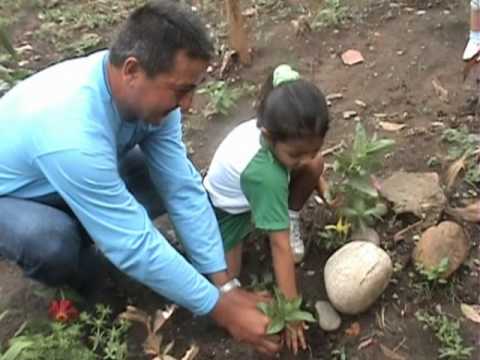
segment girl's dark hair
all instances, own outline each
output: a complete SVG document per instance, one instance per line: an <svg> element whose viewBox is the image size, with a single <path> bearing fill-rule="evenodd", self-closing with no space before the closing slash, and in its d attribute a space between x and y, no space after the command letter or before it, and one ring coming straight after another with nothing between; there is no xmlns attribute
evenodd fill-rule
<svg viewBox="0 0 480 360"><path fill-rule="evenodd" d="M273 88L273 71L263 86L260 96L260 100L257 109L257 127L263 127L268 130L275 141L283 141L294 138L300 138L306 136L317 136L324 137L328 131L330 119L326 101L322 92L313 84L305 80L300 79L284 83Z"/></svg>

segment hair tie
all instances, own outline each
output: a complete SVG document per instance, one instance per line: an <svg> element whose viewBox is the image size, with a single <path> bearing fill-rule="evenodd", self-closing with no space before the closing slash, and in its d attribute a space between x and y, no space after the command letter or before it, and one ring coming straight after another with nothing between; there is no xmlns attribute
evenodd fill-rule
<svg viewBox="0 0 480 360"><path fill-rule="evenodd" d="M296 71L292 69L290 65L284 64L283 64L276 67L273 73L273 87L276 87L282 84L300 79L300 74Z"/></svg>

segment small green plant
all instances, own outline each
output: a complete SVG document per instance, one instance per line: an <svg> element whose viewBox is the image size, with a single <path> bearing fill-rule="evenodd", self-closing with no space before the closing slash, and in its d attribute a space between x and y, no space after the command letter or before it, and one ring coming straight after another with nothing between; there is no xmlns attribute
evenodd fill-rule
<svg viewBox="0 0 480 360"><path fill-rule="evenodd" d="M448 290L444 286L448 284L448 280L443 277L448 269L449 259L447 258L443 258L438 265L430 268L427 268L421 264L417 263L415 266L418 275L412 285L413 288L417 290L421 296L428 299L432 297L433 293L438 287L442 286L442 290Z"/></svg>
<svg viewBox="0 0 480 360"><path fill-rule="evenodd" d="M348 8L342 4L342 0L326 0L324 6L318 13L314 18L311 24L312 28L315 30L322 27L337 26L342 24L347 19L348 13Z"/></svg>
<svg viewBox="0 0 480 360"><path fill-rule="evenodd" d="M271 319L271 321L267 329L267 334L276 334L282 331L287 327L289 323L293 323L305 321L306 322L314 322L316 321L312 314L306 311L301 310L302 299L298 298L293 300L287 300L278 288L274 288L274 300L270 303L259 303L258 308Z"/></svg>
<svg viewBox="0 0 480 360"><path fill-rule="evenodd" d="M242 96L242 90L239 88L234 88L225 81L211 81L205 85L205 86L198 90L198 94L206 94L209 98L209 102L204 112L204 116L209 117L219 114L224 115L228 115L231 109L235 104L238 99Z"/></svg>
<svg viewBox="0 0 480 360"><path fill-rule="evenodd" d="M125 320L112 321L110 308L98 304L94 314L82 313L76 322L62 322L56 321L34 327L27 326L23 332L10 339L8 349L0 356L0 360L59 360L68 359L91 360L123 360L127 358L126 334L128 329L129 323ZM86 341L87 337L90 342Z"/></svg>
<svg viewBox="0 0 480 360"><path fill-rule="evenodd" d="M127 346L125 339L129 326L129 322L123 319L116 320L112 322L112 312L109 307L101 304L96 304L95 314L89 314L85 312L80 315L80 321L84 324L89 327L90 336L89 337L93 351L100 353L103 360L122 360L127 358Z"/></svg>
<svg viewBox="0 0 480 360"><path fill-rule="evenodd" d="M336 197L340 197L340 204L337 209L339 216L343 218L352 225L352 230L360 229L364 229L368 226L373 225L376 219L380 219L387 211L385 204L380 200L378 191L374 185L373 174L377 170L382 166L382 161L386 153L392 149L394 141L387 139L377 139L376 134L369 139L365 130L361 124L357 124L355 135L352 147L348 150L344 149L335 155L336 159L334 165L334 169L339 178L332 190L331 196Z"/></svg>
<svg viewBox="0 0 480 360"><path fill-rule="evenodd" d="M478 158L480 154L480 140L477 135L471 134L466 127L463 127L458 129L446 129L442 135L442 140L449 144L448 155L449 160L462 161L461 165L465 172L464 181L473 186L480 183L480 166Z"/></svg>
<svg viewBox="0 0 480 360"><path fill-rule="evenodd" d="M460 333L460 322L457 320L451 320L444 314L432 315L425 311L417 311L415 314L417 320L424 324L424 329L430 328L434 333L436 337L440 342L441 344L438 350L438 359L457 360L467 360L471 358L471 354L474 348L465 346L463 339Z"/></svg>
<svg viewBox="0 0 480 360"><path fill-rule="evenodd" d="M84 332L82 324L76 323L71 325L54 322L47 333L27 333L23 335L16 336L10 340L8 350L0 356L0 360L59 360L68 359L91 360L98 359L96 354L85 345L82 340Z"/></svg>
<svg viewBox="0 0 480 360"><path fill-rule="evenodd" d="M428 282L432 284L446 284L447 280L443 277L448 269L449 263L449 259L446 257L444 257L437 266L427 269L421 264L416 265L417 270L422 277Z"/></svg>
<svg viewBox="0 0 480 360"><path fill-rule="evenodd" d="M345 244L348 240L348 235L350 231L351 225L350 223L344 221L342 217L340 217L336 225L329 225L325 226L324 230L319 232L319 237L317 241L317 245L329 251L338 249Z"/></svg>

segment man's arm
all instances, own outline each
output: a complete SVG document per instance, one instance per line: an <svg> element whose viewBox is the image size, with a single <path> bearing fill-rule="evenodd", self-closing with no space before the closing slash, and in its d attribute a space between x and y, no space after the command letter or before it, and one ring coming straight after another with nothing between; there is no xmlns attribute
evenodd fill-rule
<svg viewBox="0 0 480 360"><path fill-rule="evenodd" d="M219 296L218 290L191 266L166 240L153 225L145 210L127 190L124 183L119 177L115 157L99 150L95 153L75 149L40 155L35 161L55 189L66 201L101 251L120 269L148 286L160 294L198 314L205 314L210 312L218 302Z"/></svg>
<svg viewBox="0 0 480 360"><path fill-rule="evenodd" d="M187 157L184 144L182 142L181 115L178 109L169 115L159 127L154 130L140 145L145 154L150 174L177 232L181 239L194 266L202 273L211 274L226 271L223 244L214 213L202 184L200 176ZM211 279L218 283L213 275Z"/></svg>

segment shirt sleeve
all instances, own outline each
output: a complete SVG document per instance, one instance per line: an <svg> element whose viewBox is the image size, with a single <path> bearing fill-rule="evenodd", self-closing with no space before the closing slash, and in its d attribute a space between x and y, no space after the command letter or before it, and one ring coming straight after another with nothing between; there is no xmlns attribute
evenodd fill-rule
<svg viewBox="0 0 480 360"><path fill-rule="evenodd" d="M252 160L241 174L240 180L242 191L250 204L253 220L257 229L268 231L279 231L289 229L288 202L288 188L289 186L287 170L278 164L271 154L263 148Z"/></svg>
<svg viewBox="0 0 480 360"><path fill-rule="evenodd" d="M194 269L167 241L153 225L145 210L129 192L118 174L116 156L103 153L72 149L53 152L37 156L35 161L55 190L63 197L101 251L120 269L160 294L198 314L206 314L212 310L219 298L219 292L211 283Z"/></svg>
<svg viewBox="0 0 480 360"><path fill-rule="evenodd" d="M181 114L179 110L175 110L165 119L161 125L154 129L140 145L146 157L150 175L168 213L194 267L202 273L207 274L218 272L226 269L223 244L216 218L201 180L200 176L186 155L186 150L182 140Z"/></svg>

